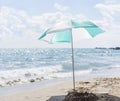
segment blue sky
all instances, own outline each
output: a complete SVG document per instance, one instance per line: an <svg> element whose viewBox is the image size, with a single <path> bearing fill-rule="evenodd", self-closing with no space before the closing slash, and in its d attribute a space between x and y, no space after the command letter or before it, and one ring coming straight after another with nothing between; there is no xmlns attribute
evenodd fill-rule
<svg viewBox="0 0 120 101"><path fill-rule="evenodd" d="M105 30L105 34L91 40L81 40L79 41L80 45L77 45L77 43L75 43L75 47L94 47L98 46L103 47L107 47L120 46L120 40L119 42L120 34L120 30L119 32L120 26L120 0L75 0L77 1L69 0L42 0L44 1L38 0L0 0L0 33L0 48L29 48L50 47L60 47L55 45L52 46L45 43L41 43L44 45L41 45L40 41L37 40L40 34L44 29L53 25L61 20L65 20L70 18L72 17L77 18L77 19L82 17L90 20L94 22L98 25ZM59 46L62 47L62 45Z"/></svg>

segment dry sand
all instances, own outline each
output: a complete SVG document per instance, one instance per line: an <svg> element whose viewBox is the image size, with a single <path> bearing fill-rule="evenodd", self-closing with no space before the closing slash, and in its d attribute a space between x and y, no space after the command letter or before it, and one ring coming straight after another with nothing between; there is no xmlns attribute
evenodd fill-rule
<svg viewBox="0 0 120 101"><path fill-rule="evenodd" d="M57 85L48 86L44 88L40 88L36 90L37 89L21 92L15 94L11 94L4 96L0 96L0 101L62 101L62 97L63 99L64 97L68 92L69 91L71 90L72 86L72 82L64 82L66 83L55 84ZM95 94L99 97L99 100L97 101L120 101L120 78L99 78L95 79L90 79L79 81L76 82L76 88L78 91L82 91L85 92L85 91L94 93Z"/></svg>

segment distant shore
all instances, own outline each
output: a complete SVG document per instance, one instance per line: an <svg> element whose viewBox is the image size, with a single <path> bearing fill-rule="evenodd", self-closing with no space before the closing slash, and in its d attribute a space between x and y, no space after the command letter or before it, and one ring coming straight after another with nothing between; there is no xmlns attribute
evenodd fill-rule
<svg viewBox="0 0 120 101"><path fill-rule="evenodd" d="M104 47L95 47L95 49L111 49L116 50L120 50L120 47L112 47L108 48Z"/></svg>
<svg viewBox="0 0 120 101"><path fill-rule="evenodd" d="M15 93L13 91L13 95L12 93L7 95L2 96L1 94L0 99L0 101L9 101L9 98L12 101L55 101L57 100L54 100L55 98L59 100L56 101L60 101L61 101L62 97L63 99L64 97L68 92L69 91L71 91L72 87L72 82L70 81L66 82L64 82L47 86L45 87L41 87L43 88L38 87L38 89L36 89L37 87L35 89L23 91ZM101 78L89 79L81 80L76 82L76 90L85 92L85 91L94 93L99 97L99 101L120 101L120 79L119 77L115 78L115 77L113 78Z"/></svg>

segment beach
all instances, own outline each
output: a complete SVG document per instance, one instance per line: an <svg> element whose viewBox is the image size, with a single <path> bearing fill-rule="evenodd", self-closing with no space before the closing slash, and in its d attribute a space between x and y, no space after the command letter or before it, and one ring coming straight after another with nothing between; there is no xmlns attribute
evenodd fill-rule
<svg viewBox="0 0 120 101"><path fill-rule="evenodd" d="M49 85L45 87L40 87L33 89L26 90L15 93L14 92L9 94L0 96L0 101L31 101L62 101L62 100L67 93L72 90L72 82L70 81L64 82L56 84ZM78 81L76 81L76 90L80 92L87 92L96 94L98 97L99 98L98 101L120 101L120 78L116 77L112 78L102 78L86 79Z"/></svg>
<svg viewBox="0 0 120 101"><path fill-rule="evenodd" d="M73 87L72 80L72 72L71 49L67 48L69 49L0 49L0 101L55 101L62 101L62 100L66 94L67 95L69 91L71 91ZM75 63L75 72L76 86L76 90L85 92L85 91L96 94L99 98L99 101L120 101L119 97L120 93L119 94L120 86L120 62L119 64L120 56L120 50L106 49L75 49L74 53Z"/></svg>
<svg viewBox="0 0 120 101"><path fill-rule="evenodd" d="M120 0L78 0L75 2L71 0L43 0L42 2L39 0L1 0L0 5L0 101L120 101L120 29Z"/></svg>

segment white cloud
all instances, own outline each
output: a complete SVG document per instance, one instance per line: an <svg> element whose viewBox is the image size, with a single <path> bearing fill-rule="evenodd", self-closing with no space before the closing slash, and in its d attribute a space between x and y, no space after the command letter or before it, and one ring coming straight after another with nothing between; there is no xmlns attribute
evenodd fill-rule
<svg viewBox="0 0 120 101"><path fill-rule="evenodd" d="M61 13L63 12L49 13L45 13L41 15L37 16L31 16L26 13L26 12L13 9L14 8L3 7L1 8L0 9L0 42L0 47L33 47L40 47L40 45L36 43L39 43L38 38L43 31L44 30L49 27L50 27L56 23L59 23L57 22L68 20L72 18L81 19L85 19L87 18L83 16L85 15L78 14L76 15ZM30 45L30 46L28 45L29 43Z"/></svg>
<svg viewBox="0 0 120 101"><path fill-rule="evenodd" d="M120 30L119 32L120 26L120 1L118 0L105 0L105 3L96 4L96 6L95 7L100 11L101 15L102 15L100 20L96 21L98 23L102 26L105 31L105 35L97 37L95 40L97 40L94 42L98 42L96 43L101 42L98 44L101 44L101 46L106 46L111 47L120 46Z"/></svg>
<svg viewBox="0 0 120 101"><path fill-rule="evenodd" d="M120 25L119 21L120 23L120 2L118 1L117 3L117 0L112 2L115 2L112 4L111 2L113 1L109 0L105 0L107 1L103 4L97 4L96 7L97 8L99 9L102 15L101 24L102 22L105 29L106 27L106 30L110 33L119 34Z"/></svg>
<svg viewBox="0 0 120 101"><path fill-rule="evenodd" d="M69 7L68 6L64 6L57 3L56 4L55 2L54 7L60 11L65 11L69 10Z"/></svg>
<svg viewBox="0 0 120 101"><path fill-rule="evenodd" d="M8 48L15 47L13 48L28 47L26 48L35 47L52 47L50 46L56 47L56 45L48 45L47 43L43 43L38 40L37 40L40 35L43 31L45 29L61 21L66 21L72 18L79 19L88 19L82 14L74 14L74 15L67 13L60 12L50 13L46 13L36 16L31 16L26 13L27 12L22 11L7 7L1 7L0 10L0 48L4 47ZM100 20L93 20L96 24L100 26L104 29L106 33L95 38L94 41L88 40L82 41L84 40L79 41L79 45L76 41L75 46L76 47L95 47L95 45L107 46L114 45L120 43L119 40L120 34L119 28L120 30L120 4L119 2L115 3L115 1L113 4L109 2L110 3L106 2L102 4L97 4L96 7L100 11L102 16ZM63 6L62 6L58 4L58 9L61 11L65 11L69 9L69 7ZM61 44L63 45L59 45L60 47L62 46L64 47L65 45Z"/></svg>
<svg viewBox="0 0 120 101"><path fill-rule="evenodd" d="M120 4L97 4L96 7L102 10L104 10L110 13L110 14L114 14L118 12L120 12Z"/></svg>
<svg viewBox="0 0 120 101"><path fill-rule="evenodd" d="M105 0L106 5L107 4L111 4L118 3L120 1L118 0Z"/></svg>

